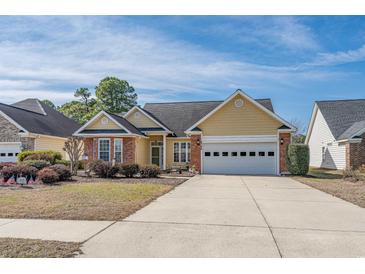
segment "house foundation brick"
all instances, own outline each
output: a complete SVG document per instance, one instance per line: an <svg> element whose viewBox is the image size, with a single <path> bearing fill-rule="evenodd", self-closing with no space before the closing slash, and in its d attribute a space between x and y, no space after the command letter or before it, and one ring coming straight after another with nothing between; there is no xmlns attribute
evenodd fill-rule
<svg viewBox="0 0 365 274"><path fill-rule="evenodd" d="M362 137L362 141L358 143L347 143L346 146L346 167L349 168L356 169L360 167L365 164L365 134L363 134Z"/></svg>
<svg viewBox="0 0 365 274"><path fill-rule="evenodd" d="M201 135L192 135L191 138L191 161L190 165L195 167L196 171L201 172L201 152L202 148Z"/></svg>
<svg viewBox="0 0 365 274"><path fill-rule="evenodd" d="M135 163L136 157L135 158L136 145L135 138L127 137L125 138L123 138L123 163L125 163L130 164Z"/></svg>
<svg viewBox="0 0 365 274"><path fill-rule="evenodd" d="M280 173L283 173L288 172L288 171L286 163L286 153L288 145L291 143L291 133L279 133L279 169ZM281 140L283 140L283 143L281 143Z"/></svg>

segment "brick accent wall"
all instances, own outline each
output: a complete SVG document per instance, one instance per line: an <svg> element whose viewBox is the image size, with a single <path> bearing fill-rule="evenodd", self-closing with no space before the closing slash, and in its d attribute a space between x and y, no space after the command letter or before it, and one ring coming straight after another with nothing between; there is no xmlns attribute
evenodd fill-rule
<svg viewBox="0 0 365 274"><path fill-rule="evenodd" d="M365 134L363 134L362 137L362 141L359 143L350 143L346 144L346 167L348 168L352 168L356 169L360 167L361 165L365 165Z"/></svg>
<svg viewBox="0 0 365 274"><path fill-rule="evenodd" d="M291 133L279 133L279 169L280 173L287 172L288 172L287 166L286 163L286 153L287 147L291 142ZM281 139L283 139L283 144L281 144Z"/></svg>
<svg viewBox="0 0 365 274"><path fill-rule="evenodd" d="M191 138L191 161L190 165L192 166L194 165L196 169L200 174L201 170L201 152L202 148L201 135L192 135ZM199 146L198 144L199 141Z"/></svg>
<svg viewBox="0 0 365 274"><path fill-rule="evenodd" d="M125 137L127 138L123 138L123 163L135 163L135 157L136 155L135 150L136 152L136 147L135 138L129 137Z"/></svg>

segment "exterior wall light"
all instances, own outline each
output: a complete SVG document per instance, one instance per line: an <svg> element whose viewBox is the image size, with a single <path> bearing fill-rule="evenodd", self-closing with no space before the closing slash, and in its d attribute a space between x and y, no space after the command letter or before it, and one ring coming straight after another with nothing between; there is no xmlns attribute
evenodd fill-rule
<svg viewBox="0 0 365 274"><path fill-rule="evenodd" d="M197 139L196 143L199 147L200 145L200 139Z"/></svg>
<svg viewBox="0 0 365 274"><path fill-rule="evenodd" d="M284 139L282 137L280 140L280 144L283 145L284 143Z"/></svg>

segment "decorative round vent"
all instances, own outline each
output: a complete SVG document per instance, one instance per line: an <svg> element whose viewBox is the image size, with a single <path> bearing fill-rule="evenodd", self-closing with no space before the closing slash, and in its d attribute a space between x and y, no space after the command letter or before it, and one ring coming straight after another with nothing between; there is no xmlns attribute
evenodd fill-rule
<svg viewBox="0 0 365 274"><path fill-rule="evenodd" d="M101 119L101 124L105 125L108 124L109 120L108 118L104 117Z"/></svg>
<svg viewBox="0 0 365 274"><path fill-rule="evenodd" d="M235 103L235 107L239 108L243 106L243 100L241 99L237 99L236 101L235 99L234 105Z"/></svg>

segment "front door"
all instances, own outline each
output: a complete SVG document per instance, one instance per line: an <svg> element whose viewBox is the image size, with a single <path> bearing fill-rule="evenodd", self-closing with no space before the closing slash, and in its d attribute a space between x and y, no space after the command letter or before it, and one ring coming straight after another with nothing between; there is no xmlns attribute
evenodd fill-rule
<svg viewBox="0 0 365 274"><path fill-rule="evenodd" d="M151 163L160 167L161 167L161 147L159 146L152 146L151 149Z"/></svg>

